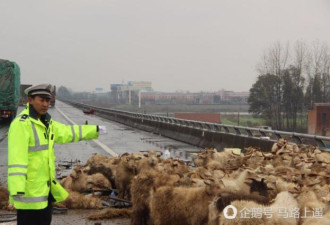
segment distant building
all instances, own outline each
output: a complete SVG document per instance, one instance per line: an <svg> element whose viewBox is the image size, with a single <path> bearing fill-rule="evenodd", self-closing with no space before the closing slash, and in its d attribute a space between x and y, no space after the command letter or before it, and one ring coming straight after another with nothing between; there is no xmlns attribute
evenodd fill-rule
<svg viewBox="0 0 330 225"><path fill-rule="evenodd" d="M247 102L247 100L250 94L249 92L238 92L222 90L218 92L217 93L217 94L220 98L221 101L232 101L236 99L237 100L241 100L245 102Z"/></svg>
<svg viewBox="0 0 330 225"><path fill-rule="evenodd" d="M153 91L152 87L152 83L147 81L130 81L126 84L112 84L110 85L111 93L111 99L113 103L122 104L135 104L138 102L138 98L139 92L146 91L146 92Z"/></svg>
<svg viewBox="0 0 330 225"><path fill-rule="evenodd" d="M110 84L111 94L111 99L112 103L119 104L137 104L139 101L139 92L141 96L141 103L144 104L210 104L219 104L229 102L233 102L246 103L249 96L249 92L238 92L222 90L218 92L201 92L197 93L183 92L159 92L153 91L152 87L152 83L147 81L129 81L128 83L118 84Z"/></svg>
<svg viewBox="0 0 330 225"><path fill-rule="evenodd" d="M171 92L143 92L141 97L142 99L142 104L219 104L225 102L237 102L246 103L249 96L249 92L243 92L223 91L218 92L207 92L193 93Z"/></svg>
<svg viewBox="0 0 330 225"><path fill-rule="evenodd" d="M142 100L142 104L193 104L195 98L194 94L187 93L167 92L142 92L141 96Z"/></svg>
<svg viewBox="0 0 330 225"><path fill-rule="evenodd" d="M308 111L308 133L311 134L327 136L330 136L330 103L315 103L313 109Z"/></svg>

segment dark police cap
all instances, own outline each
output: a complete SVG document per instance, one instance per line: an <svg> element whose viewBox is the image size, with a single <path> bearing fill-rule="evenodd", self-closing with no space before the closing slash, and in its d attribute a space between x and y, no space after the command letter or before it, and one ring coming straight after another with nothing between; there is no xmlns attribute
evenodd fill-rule
<svg viewBox="0 0 330 225"><path fill-rule="evenodd" d="M46 98L51 98L51 94L54 90L54 86L50 84L41 84L39 85L33 86L26 89L25 89L24 93L29 96L40 96Z"/></svg>

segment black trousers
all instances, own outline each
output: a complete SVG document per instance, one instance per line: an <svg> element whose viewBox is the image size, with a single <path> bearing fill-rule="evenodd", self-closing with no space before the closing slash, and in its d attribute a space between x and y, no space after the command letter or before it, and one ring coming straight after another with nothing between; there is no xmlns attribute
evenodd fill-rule
<svg viewBox="0 0 330 225"><path fill-rule="evenodd" d="M17 210L17 225L49 225L51 224L52 216L52 206L50 200L47 207L43 209L39 210Z"/></svg>

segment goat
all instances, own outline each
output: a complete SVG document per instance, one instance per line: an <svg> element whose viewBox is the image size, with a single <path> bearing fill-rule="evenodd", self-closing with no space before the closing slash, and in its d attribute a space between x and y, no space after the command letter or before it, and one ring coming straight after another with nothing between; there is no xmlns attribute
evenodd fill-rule
<svg viewBox="0 0 330 225"><path fill-rule="evenodd" d="M99 209L103 208L102 203L103 202L99 199L91 196L86 196L74 191L69 191L69 195L67 199L63 202L57 204L58 207L73 209Z"/></svg>
<svg viewBox="0 0 330 225"><path fill-rule="evenodd" d="M190 170L189 166L182 161L178 159L175 159L169 158L160 163L156 166L156 170L160 171L158 172L163 172L169 174L178 174L181 178L186 172L187 174Z"/></svg>
<svg viewBox="0 0 330 225"><path fill-rule="evenodd" d="M4 210L8 209L9 203L9 193L7 189L8 188L2 187L0 185L0 209L6 209Z"/></svg>
<svg viewBox="0 0 330 225"><path fill-rule="evenodd" d="M86 165L94 165L98 164L103 161L108 159L108 157L103 155L97 154L95 154L87 160Z"/></svg>
<svg viewBox="0 0 330 225"><path fill-rule="evenodd" d="M252 183L254 178L255 182L258 177L255 173L246 169L244 170L238 170L238 176L236 177L231 177L227 178L227 177L222 178L222 181L224 185L225 190L230 191L237 193L244 194L248 194L250 193L251 181ZM264 183L264 179L260 182Z"/></svg>
<svg viewBox="0 0 330 225"><path fill-rule="evenodd" d="M314 192L314 191L309 190L302 192L299 196L298 200L300 211L300 224L305 225L320 224L326 224L326 218L330 219L329 200L330 199L326 197L322 199L326 202L325 203L319 200ZM322 214L326 214L321 216L323 217L321 218L313 218L315 217L314 210L315 210L317 209L321 210Z"/></svg>
<svg viewBox="0 0 330 225"><path fill-rule="evenodd" d="M222 193L210 203L209 208L208 225L218 225L219 223L219 215L223 210L226 206L230 205L231 202L236 200L240 200L253 201L260 204L269 204L270 200L270 199L263 196L257 195L255 194L243 195L227 191Z"/></svg>
<svg viewBox="0 0 330 225"><path fill-rule="evenodd" d="M128 209L107 209L102 212L90 215L87 218L90 220L99 220L104 219L121 218L128 218L131 216L132 212L132 210ZM94 223L97 224L99 223Z"/></svg>
<svg viewBox="0 0 330 225"><path fill-rule="evenodd" d="M193 225L206 224L208 220L208 205L211 200L220 193L223 188L223 184L212 180L205 180L206 186L201 188L195 187L188 188L186 187L172 187L164 186L157 189L153 189L151 193L151 197L150 208L151 216L154 221L154 225Z"/></svg>
<svg viewBox="0 0 330 225"><path fill-rule="evenodd" d="M85 172L79 167L75 168L69 176L61 180L61 184L65 189L80 192L82 192L90 190L94 188L109 189L111 189L111 185L109 181L105 176L100 173L96 173L91 175L89 175Z"/></svg>
<svg viewBox="0 0 330 225"><path fill-rule="evenodd" d="M150 165L156 165L156 164L161 162L162 161L161 156L164 154L160 151L152 151L148 150L146 151L139 151L145 154L144 155L146 158L147 156Z"/></svg>
<svg viewBox="0 0 330 225"><path fill-rule="evenodd" d="M150 203L150 192L153 188L157 189L158 187L166 185L167 186L173 186L178 182L180 177L177 175L171 175L160 173L156 171L150 170L152 171L147 171L136 176L132 181L131 188L132 204L133 206L132 211L131 225L151 224L150 217L149 219L150 209L149 205Z"/></svg>
<svg viewBox="0 0 330 225"><path fill-rule="evenodd" d="M137 173L138 164L141 160L141 159L145 158L142 153L136 153L132 154L126 154L122 156L117 168L116 176L115 181L119 196L124 199L130 199L130 188L131 182L133 178Z"/></svg>
<svg viewBox="0 0 330 225"><path fill-rule="evenodd" d="M233 201L229 204L236 208L239 213L236 217L232 219L228 219L224 217L223 212L219 214L218 219L216 224L225 225L276 225L280 224L293 225L298 225L298 218L286 217L287 218L281 216L281 211L280 209L284 208L289 209L293 209L298 208L298 204L292 195L288 192L280 192L276 197L273 203L270 205L259 204L254 201L238 200ZM259 209L259 214L256 216L252 216L246 215L251 212L252 212L252 209ZM265 212L265 207L272 210L271 218L267 216L262 212ZM245 215L244 212L248 212Z"/></svg>

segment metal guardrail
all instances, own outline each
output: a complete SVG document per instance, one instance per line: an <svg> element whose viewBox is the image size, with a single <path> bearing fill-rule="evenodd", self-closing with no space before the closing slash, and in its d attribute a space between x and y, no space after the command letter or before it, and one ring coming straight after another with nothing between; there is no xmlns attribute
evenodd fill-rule
<svg viewBox="0 0 330 225"><path fill-rule="evenodd" d="M189 120L181 119L170 117L162 116L158 116L150 114L135 113L126 111L116 110L93 106L80 103L63 100L61 100L77 107L88 109L93 108L95 112L98 112L104 114L110 114L123 116L135 119L139 119L143 122L144 120L170 124L183 127L187 127L206 131L219 132L250 137L250 138L265 139L276 141L282 138L286 138L298 144L306 144L306 142L311 141L317 144L319 148L329 151L328 147L326 143L330 143L330 137L324 136L306 134L302 133L290 132L274 130L254 128L213 123L204 122Z"/></svg>

